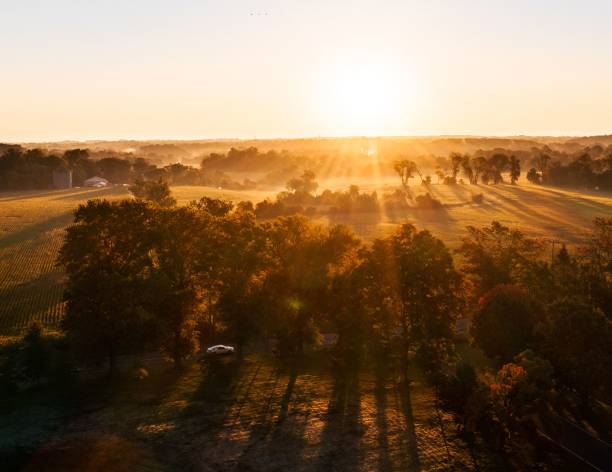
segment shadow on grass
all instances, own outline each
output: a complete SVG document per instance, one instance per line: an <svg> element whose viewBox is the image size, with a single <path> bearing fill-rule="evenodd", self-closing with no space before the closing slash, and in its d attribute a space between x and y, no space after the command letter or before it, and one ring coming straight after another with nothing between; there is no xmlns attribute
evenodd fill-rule
<svg viewBox="0 0 612 472"><path fill-rule="evenodd" d="M69 225L72 220L73 216L72 212L65 212L53 217L25 227L17 231L8 234L0 238L0 249L8 247L14 244L21 243L25 240L39 238L41 234L47 231L56 229L60 227Z"/></svg>
<svg viewBox="0 0 612 472"><path fill-rule="evenodd" d="M104 199L110 197L115 197L122 196L129 199L129 194L126 188L122 187L107 187L98 189L92 188L81 190L76 192L74 191L71 193L60 195L52 200L77 201L83 204L86 200L97 199Z"/></svg>
<svg viewBox="0 0 612 472"><path fill-rule="evenodd" d="M12 191L9 193L0 193L0 203L5 203L5 202L29 199L45 198L51 196L62 196L73 191L65 188L64 190L53 190L49 191L39 190L34 190Z"/></svg>
<svg viewBox="0 0 612 472"><path fill-rule="evenodd" d="M110 379L104 375L91 379L79 381L72 375L60 383L22 392L2 402L0 429L0 470L38 470L53 471L76 470L125 470L111 466L121 455L125 455L126 463L152 463L156 462L151 451L137 441L126 442L125 435L129 435L136 428L138 419L129 414L121 416L121 422L112 426L113 432L108 436L108 429L96 426L99 420L116 411L128 413L143 407L148 410L173 390L182 374L175 369L170 369L152 378L138 380L126 374ZM108 464L108 469L95 468L91 460L95 455L96 463ZM86 429L78 434L71 431L74 424Z"/></svg>
<svg viewBox="0 0 612 472"><path fill-rule="evenodd" d="M360 445L364 430L360 419L361 397L359 378L359 371L356 367L334 372L333 385L321 438L321 447L317 470L344 470L348 471L357 470L362 460Z"/></svg>
<svg viewBox="0 0 612 472"><path fill-rule="evenodd" d="M394 384L393 392L394 408L403 416L404 430L403 434L405 438L403 442L406 448L402 447L403 453L400 457L400 470L421 471L421 463L419 455L417 439L410 391L410 387L402 383Z"/></svg>
<svg viewBox="0 0 612 472"><path fill-rule="evenodd" d="M300 413L300 400L296 398L296 387L299 376L304 367L299 361L292 361L287 365L271 369L270 374L266 380L259 383L259 397L266 399L255 407L251 417L246 440L240 455L237 460L238 470L258 470L262 469L283 470L295 470L302 465L302 452L305 445L304 435L308 417ZM282 390L282 396L278 396L279 379L286 376L287 382Z"/></svg>
<svg viewBox="0 0 612 472"><path fill-rule="evenodd" d="M379 447L379 458L378 462L379 470L391 470L392 462L389 453L388 428L388 424L386 416L387 405L386 392L386 384L388 376L387 370L381 365L376 368L375 390L376 412L376 417L377 439Z"/></svg>

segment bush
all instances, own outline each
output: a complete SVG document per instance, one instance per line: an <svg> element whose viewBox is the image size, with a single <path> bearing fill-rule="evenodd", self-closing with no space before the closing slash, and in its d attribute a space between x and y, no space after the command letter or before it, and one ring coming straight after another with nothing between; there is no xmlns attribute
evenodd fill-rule
<svg viewBox="0 0 612 472"><path fill-rule="evenodd" d="M479 204L483 203L484 201L484 196L481 192L480 194L472 194L472 202Z"/></svg>
<svg viewBox="0 0 612 472"><path fill-rule="evenodd" d="M387 211L399 211L404 210L409 208L407 201L406 194L401 190L398 189L391 193L387 193L383 195L383 205Z"/></svg>
<svg viewBox="0 0 612 472"><path fill-rule="evenodd" d="M434 198L428 193L418 196L415 198L416 206L417 208L427 210L439 210L443 208L442 204L439 200Z"/></svg>
<svg viewBox="0 0 612 472"><path fill-rule="evenodd" d="M40 325L33 323L23 338L6 343L0 347L0 398L7 398L25 388L41 384L54 385L63 388L74 378L73 359L65 337L55 334L45 334Z"/></svg>

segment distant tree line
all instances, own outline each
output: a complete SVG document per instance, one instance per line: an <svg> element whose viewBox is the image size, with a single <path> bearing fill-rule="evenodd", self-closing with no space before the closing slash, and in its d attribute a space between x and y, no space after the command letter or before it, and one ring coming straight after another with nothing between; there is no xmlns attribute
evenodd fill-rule
<svg viewBox="0 0 612 472"><path fill-rule="evenodd" d="M71 149L59 154L52 153L39 149L25 149L20 146L0 146L0 190L48 189L53 187L53 171L71 171L73 186L82 186L85 180L94 176L104 177L113 184L128 184L138 180L162 181L177 185L205 185L236 189L253 188L255 183L247 179L240 183L232 179L221 171L201 169L177 163L160 167L150 163L144 158L132 156L126 157L113 156L93 159L87 149Z"/></svg>
<svg viewBox="0 0 612 472"><path fill-rule="evenodd" d="M528 171L527 178L531 183L567 187L608 190L612 190L612 150L607 154L601 154L593 158L589 152L581 153L571 161L565 164L559 161L553 161L550 155L543 153L537 155L532 162L534 166Z"/></svg>
<svg viewBox="0 0 612 472"><path fill-rule="evenodd" d="M472 154L451 152L448 157L429 155L417 155L397 158L397 151L392 155L387 151L374 160L367 154L320 155L316 154L303 156L283 151L269 150L264 152L255 147L242 149L232 148L226 153L211 153L202 157L199 168L179 163L159 166L136 154L98 151L92 154L87 149L70 149L60 153L38 149L26 149L18 145L0 144L0 190L39 189L52 188L52 172L63 169L72 171L74 186L81 186L84 180L95 175L101 176L116 184L129 184L137 179L150 180L163 180L174 185L206 185L234 189L249 189L258 186L279 186L309 169L328 169L333 176L390 174L394 172L398 174L405 190L413 177L418 176L424 186L432 183L432 172L437 178L437 183L499 184L506 180L515 185L523 172L532 183L609 190L612 186L612 146L591 145L573 153L552 149L548 146L536 147L529 151L498 148L487 150L478 150ZM248 178L237 181L227 173L257 175L257 182Z"/></svg>

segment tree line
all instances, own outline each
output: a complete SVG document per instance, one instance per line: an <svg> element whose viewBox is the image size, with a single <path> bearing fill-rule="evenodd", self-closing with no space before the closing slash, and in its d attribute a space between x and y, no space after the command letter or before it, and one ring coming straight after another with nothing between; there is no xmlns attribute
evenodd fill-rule
<svg viewBox="0 0 612 472"><path fill-rule="evenodd" d="M255 183L247 179L240 183L218 170L201 169L177 163L164 166L158 166L141 157L120 154L94 159L87 149L71 149L59 154L38 149L25 149L17 145L0 147L0 190L23 190L48 189L53 187L53 173L59 171L71 171L73 186L82 186L85 180L94 176L104 177L113 184L129 184L137 180L162 181L177 185L204 185L235 189L253 188Z"/></svg>
<svg viewBox="0 0 612 472"><path fill-rule="evenodd" d="M586 188L591 189L612 190L612 152L605 154L596 152L594 158L590 152L581 153L568 163L564 164L560 161L553 161L551 155L544 153L538 154L532 161L534 166L527 172L527 179L533 183L563 187Z"/></svg>
<svg viewBox="0 0 612 472"><path fill-rule="evenodd" d="M371 157L359 153L351 156L321 155L300 156L284 151L261 151L254 147L243 149L232 148L226 153L211 153L202 157L199 168L179 163L159 166L136 154L98 151L95 156L85 149L70 149L60 153L0 144L0 189L8 190L31 189L46 189L52 187L52 172L63 169L72 171L74 186L81 186L85 179L97 175L117 184L133 183L137 179L160 180L177 185L207 185L235 189L249 189L258 186L278 186L299 175L306 169L321 168L333 169L333 175L371 175L375 172L398 173L406 189L411 179L418 176L424 185L432 184L432 173L439 183L499 184L507 180L514 185L524 172L528 180L539 184L608 190L612 188L612 145L605 148L599 145L587 146L578 151L570 153L552 149L546 146L529 151L498 148L491 150L478 150L472 154L450 153L447 157L430 155L398 157L398 153L381 155L376 168L372 167ZM264 173L256 182L247 178L239 182L229 176L227 172L255 172Z"/></svg>
<svg viewBox="0 0 612 472"><path fill-rule="evenodd" d="M196 350L199 342L205 344L224 339L235 343L239 350L251 341L274 337L285 354L300 354L306 345L315 343L319 332L330 331L338 334L338 347L362 352L389 348L399 338L405 360L410 352L427 351L430 361L443 353L438 349L452 339L457 318L471 317L475 342L489 357L505 364L526 349L534 349L556 366L564 384L587 396L596 392L610 395L610 379L592 372L597 369L556 364L569 357L562 350L570 348L557 330L571 329L572 341L590 344L592 349L575 349L571 356L590 356L595 345L601 346L600 367L610 360L609 330L612 317L612 219L596 219L591 241L571 256L564 246L548 261L543 243L495 222L484 228L468 227L467 236L454 255L438 237L405 223L392 235L366 244L343 225L321 227L299 214L260 222L248 204L205 198L186 206L159 206L140 199L115 202L97 200L78 207L59 258L68 273L66 331L85 341L84 349L111 358L122 351L155 342L178 363Z"/></svg>

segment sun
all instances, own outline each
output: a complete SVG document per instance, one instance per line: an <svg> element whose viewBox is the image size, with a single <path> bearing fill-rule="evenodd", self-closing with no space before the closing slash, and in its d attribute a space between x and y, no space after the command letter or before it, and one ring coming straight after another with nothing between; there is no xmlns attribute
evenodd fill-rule
<svg viewBox="0 0 612 472"><path fill-rule="evenodd" d="M405 100L406 91L402 90L399 76L392 69L381 64L363 62L337 65L327 70L322 78L318 93L319 97L316 101L328 132L338 135L376 135L389 134L390 130L398 128L401 124L398 119L405 110Z"/></svg>

